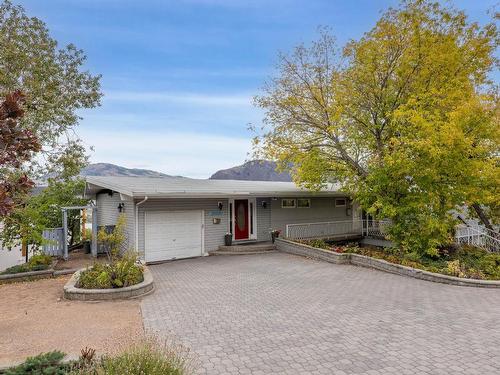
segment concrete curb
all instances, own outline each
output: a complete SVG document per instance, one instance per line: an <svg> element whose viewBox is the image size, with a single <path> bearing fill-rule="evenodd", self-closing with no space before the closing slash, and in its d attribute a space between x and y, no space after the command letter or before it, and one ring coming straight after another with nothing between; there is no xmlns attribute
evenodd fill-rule
<svg viewBox="0 0 500 375"><path fill-rule="evenodd" d="M81 269L73 274L73 275L64 287L64 298L69 300L90 301L95 301L114 300L135 298L143 296L150 293L154 290L154 283L152 274L148 268L144 266L144 279L141 283L127 287L122 288L102 289L85 289L76 287L80 273L86 269Z"/></svg>
<svg viewBox="0 0 500 375"><path fill-rule="evenodd" d="M357 254L343 253L337 253L330 251L312 247L311 246L283 239L276 239L277 250L288 253L337 264L348 264L365 267L400 275L428 281L458 286L478 287L489 288L500 288L500 281L494 280L486 280L468 279L445 275L405 266L391 263L384 260Z"/></svg>

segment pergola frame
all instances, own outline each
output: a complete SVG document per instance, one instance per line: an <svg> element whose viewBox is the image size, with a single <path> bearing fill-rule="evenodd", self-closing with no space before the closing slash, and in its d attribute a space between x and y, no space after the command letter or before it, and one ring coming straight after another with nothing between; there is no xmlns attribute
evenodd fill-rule
<svg viewBox="0 0 500 375"><path fill-rule="evenodd" d="M70 210L75 210L92 209L92 231L91 250L91 254L93 257L97 257L97 207L93 205L88 205L86 206L74 206L62 207L63 221L63 244L64 248L63 253L63 257L66 261L68 258L68 245L67 240L68 230L68 226L67 222L68 216L67 212Z"/></svg>

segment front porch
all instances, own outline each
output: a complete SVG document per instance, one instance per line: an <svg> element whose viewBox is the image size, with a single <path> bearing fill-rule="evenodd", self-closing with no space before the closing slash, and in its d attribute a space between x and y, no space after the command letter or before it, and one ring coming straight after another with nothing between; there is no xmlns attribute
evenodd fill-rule
<svg viewBox="0 0 500 375"><path fill-rule="evenodd" d="M364 220L358 219L349 220L324 222L292 224L286 224L285 238L291 240L302 240L321 239L333 242L342 241L370 239L389 242L385 240L386 229L390 221L380 220L374 220L368 219Z"/></svg>

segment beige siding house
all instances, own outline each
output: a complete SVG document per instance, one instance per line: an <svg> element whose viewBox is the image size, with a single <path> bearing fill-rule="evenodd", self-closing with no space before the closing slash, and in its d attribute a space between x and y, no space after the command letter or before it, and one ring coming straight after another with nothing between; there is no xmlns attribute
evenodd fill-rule
<svg viewBox="0 0 500 375"><path fill-rule="evenodd" d="M184 178L121 177L87 177L86 195L96 200L99 227L115 225L120 214L125 215L127 224L126 229L129 248L137 250L142 258L147 262L151 262L207 255L224 244L224 236L230 232L233 243L241 243L271 241L271 230L279 230L284 235L288 224L346 221L355 220L350 200L333 185L328 186L320 192L313 192L299 188L293 183L279 182L214 180L203 180Z"/></svg>

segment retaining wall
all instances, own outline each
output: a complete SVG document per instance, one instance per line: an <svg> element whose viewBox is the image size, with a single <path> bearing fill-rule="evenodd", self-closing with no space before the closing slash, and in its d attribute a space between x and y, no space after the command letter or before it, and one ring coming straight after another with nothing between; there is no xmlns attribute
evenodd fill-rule
<svg viewBox="0 0 500 375"><path fill-rule="evenodd" d="M376 269L382 271L415 278L429 281L443 283L451 285L477 287L496 288L500 288L500 281L492 280L480 280L455 277L431 272L401 265L391 263L384 260L357 254L345 253L336 253L332 251L316 248L303 244L283 239L276 239L276 247L278 251L293 254L337 264L349 264Z"/></svg>

